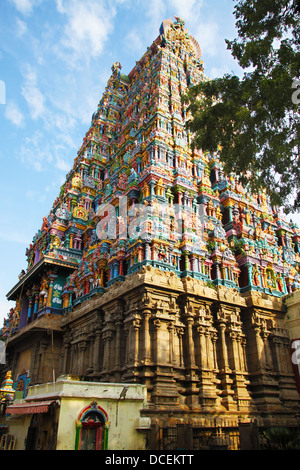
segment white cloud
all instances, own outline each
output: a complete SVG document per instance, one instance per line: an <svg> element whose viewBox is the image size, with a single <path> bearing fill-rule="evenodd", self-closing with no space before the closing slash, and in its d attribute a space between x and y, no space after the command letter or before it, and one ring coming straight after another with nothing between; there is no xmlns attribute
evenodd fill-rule
<svg viewBox="0 0 300 470"><path fill-rule="evenodd" d="M61 186L65 183L65 176L61 175L57 176L56 177L56 178L51 180L51 182L45 186L44 191L47 193L51 193L49 194L55 193L55 197L57 196L57 192L59 191ZM70 168L67 169L70 170Z"/></svg>
<svg viewBox="0 0 300 470"><path fill-rule="evenodd" d="M203 4L203 0L171 0L170 2L171 6L174 10L174 15L178 16L184 20L186 22L192 22L196 20L194 19L198 20L198 15Z"/></svg>
<svg viewBox="0 0 300 470"><path fill-rule="evenodd" d="M108 5L104 2L100 0L87 0L83 2L79 0L56 0L57 11L63 15L66 15L67 20L64 27L63 36L59 44L65 48L63 51L58 49L57 52L65 56L70 66L74 65L80 60L98 56L103 52L105 44L109 34L112 30L113 26L113 21L116 11L112 5Z"/></svg>
<svg viewBox="0 0 300 470"><path fill-rule="evenodd" d="M158 34L159 28L162 21L171 18L172 21L175 21L175 16L181 18L185 23L189 30L198 24L202 19L202 8L204 4L204 0L154 0L147 3L146 17L149 18L153 36L153 30L157 31L157 36ZM171 11L172 15L166 13Z"/></svg>
<svg viewBox="0 0 300 470"><path fill-rule="evenodd" d="M16 36L19 38L23 36L27 31L27 24L22 20L18 18L17 17L17 21Z"/></svg>
<svg viewBox="0 0 300 470"><path fill-rule="evenodd" d="M37 86L37 78L36 74L28 64L25 69L24 75L25 81L24 85L22 88L22 94L27 102L30 112L32 118L36 119L42 116L45 112L45 107L44 102L45 100L43 95Z"/></svg>
<svg viewBox="0 0 300 470"><path fill-rule="evenodd" d="M28 137L25 139L25 143L21 146L19 154L22 162L27 166L30 165L35 171L40 172L44 170L46 165L52 163L53 159L53 155L51 151L47 142L42 133L36 132L32 137Z"/></svg>
<svg viewBox="0 0 300 470"><path fill-rule="evenodd" d="M73 149L77 151L78 149L78 143L75 142L73 136L65 132L63 133L57 133L56 138L59 141L63 144L64 148L66 148Z"/></svg>
<svg viewBox="0 0 300 470"><path fill-rule="evenodd" d="M72 167L73 160L69 161L68 160L69 155L73 153L69 146L72 139L67 136L65 140L62 133L53 133L52 130L50 136L42 129L38 130L31 137L27 137L21 147L18 155L21 161L27 168L31 167L37 172L50 171L48 170L67 173ZM38 195L37 197L35 189L29 188L26 193L26 197L32 200L36 197L41 203L45 200L44 196ZM75 151L73 156L76 156Z"/></svg>
<svg viewBox="0 0 300 470"><path fill-rule="evenodd" d="M18 11L24 15L29 15L31 12L35 3L35 1L33 0L11 0L11 1L15 6Z"/></svg>
<svg viewBox="0 0 300 470"><path fill-rule="evenodd" d="M132 30L127 34L126 39L126 44L130 44L130 48L131 52L135 53L139 53L144 52L144 42L141 37L141 33L136 30Z"/></svg>
<svg viewBox="0 0 300 470"><path fill-rule="evenodd" d="M69 171L71 167L69 163L64 160L63 158L59 158L57 157L55 166L56 166L57 169L67 172Z"/></svg>
<svg viewBox="0 0 300 470"><path fill-rule="evenodd" d="M215 56L220 48L220 41L223 41L224 45L224 40L220 38L219 33L219 28L217 23L213 21L208 21L204 22L199 22L195 31L195 37L199 43L201 49L206 56Z"/></svg>
<svg viewBox="0 0 300 470"><path fill-rule="evenodd" d="M8 102L5 108L5 117L9 120L15 125L19 127L23 125L24 120L23 115L19 109L17 105L17 104L12 101Z"/></svg>
<svg viewBox="0 0 300 470"><path fill-rule="evenodd" d="M45 129L52 130L56 129L55 128L60 130L64 129L66 131L75 127L76 122L75 118L71 116L68 110L67 109L64 111L58 111L48 110L44 117L45 127ZM74 109L73 112L75 113Z"/></svg>
<svg viewBox="0 0 300 470"><path fill-rule="evenodd" d="M148 2L147 6L148 8L147 15L151 20L152 24L154 24L158 32L158 29L161 23L165 18L164 17L166 9L166 4L164 0L154 0L150 2Z"/></svg>

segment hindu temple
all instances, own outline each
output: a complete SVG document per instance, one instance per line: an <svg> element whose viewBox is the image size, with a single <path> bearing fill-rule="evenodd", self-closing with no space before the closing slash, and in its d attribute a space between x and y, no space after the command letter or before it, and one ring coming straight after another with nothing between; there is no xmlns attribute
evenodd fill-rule
<svg viewBox="0 0 300 470"><path fill-rule="evenodd" d="M55 381L59 375L72 374L91 382L134 383L146 385L148 409L154 436L161 430L164 439L171 439L174 427L182 426L196 435L216 426L235 428L241 420L256 422L258 426L279 425L299 426L299 398L290 357L290 341L284 322L285 309L284 297L300 288L300 230L294 223L288 222L281 209L270 205L266 190L255 195L240 185L235 174L225 174L217 153L211 154L192 148L192 137L185 125L189 117L185 96L188 89L206 78L199 44L188 32L182 19L176 17L162 22L157 37L127 76L120 63L113 64L106 88L91 119L91 123L58 196L26 251L27 265L6 297L16 302L2 328L9 365L16 390L26 391L26 386Z"/></svg>

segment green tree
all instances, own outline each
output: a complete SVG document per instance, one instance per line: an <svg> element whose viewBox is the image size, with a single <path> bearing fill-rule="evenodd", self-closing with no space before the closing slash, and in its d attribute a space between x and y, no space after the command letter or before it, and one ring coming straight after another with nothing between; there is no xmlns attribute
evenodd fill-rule
<svg viewBox="0 0 300 470"><path fill-rule="evenodd" d="M299 152L300 122L299 118L300 100L300 15L299 0L239 0L234 8L238 38L232 41L226 40L227 47L244 71L242 79L232 74L227 74L220 78L204 81L191 88L186 96L191 118L187 121L187 127L193 134L193 146L209 152L219 151L220 160L224 163L224 168L227 173L233 172L239 177L242 184L246 185L255 193L262 187L266 188L274 205L284 205L287 211L300 210L300 171Z"/></svg>

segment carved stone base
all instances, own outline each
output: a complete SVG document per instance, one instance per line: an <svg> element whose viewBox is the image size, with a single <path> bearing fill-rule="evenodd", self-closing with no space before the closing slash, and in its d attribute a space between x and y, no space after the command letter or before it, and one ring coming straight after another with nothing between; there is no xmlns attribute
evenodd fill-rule
<svg viewBox="0 0 300 470"><path fill-rule="evenodd" d="M174 275L145 265L141 270L126 277L123 283L112 284L107 291L78 306L63 319L63 326L66 330L64 356L63 362L68 369L61 373L81 374L84 369L89 377L102 381L140 383L147 385L148 406L156 416L170 413L196 422L199 417L214 416L241 416L262 419L271 412L277 416L290 417L290 410L294 408L294 416L299 410L299 399L291 370L287 372L285 365L289 358L288 344L282 324L283 309L278 299L273 303L257 295L244 298L236 290L219 286L215 290L205 286L203 281L187 277L181 279Z"/></svg>

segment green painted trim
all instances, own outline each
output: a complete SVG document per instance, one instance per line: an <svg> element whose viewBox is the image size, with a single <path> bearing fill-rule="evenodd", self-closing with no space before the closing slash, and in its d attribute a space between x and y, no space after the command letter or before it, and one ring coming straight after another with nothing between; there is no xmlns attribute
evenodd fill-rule
<svg viewBox="0 0 300 470"><path fill-rule="evenodd" d="M103 446L103 450L108 450L108 434L109 428L105 426L104 429L104 433Z"/></svg>
<svg viewBox="0 0 300 470"><path fill-rule="evenodd" d="M80 423L81 424L76 423L76 429L75 446L75 450L79 450L80 436L81 431L82 427L82 424Z"/></svg>

